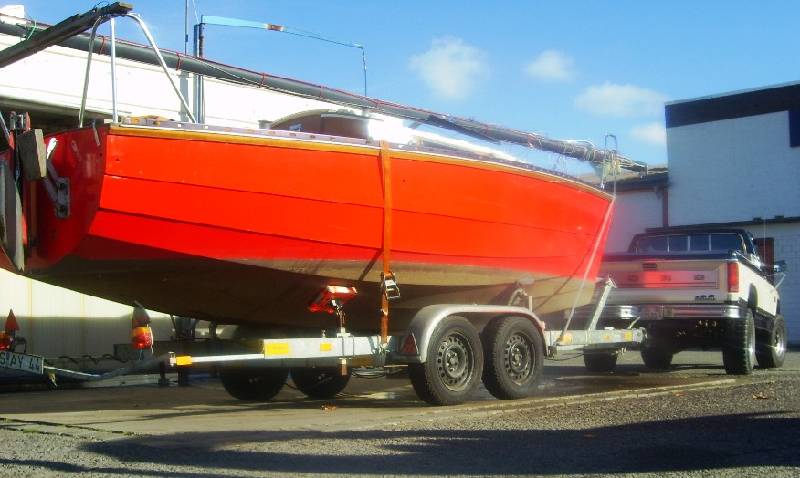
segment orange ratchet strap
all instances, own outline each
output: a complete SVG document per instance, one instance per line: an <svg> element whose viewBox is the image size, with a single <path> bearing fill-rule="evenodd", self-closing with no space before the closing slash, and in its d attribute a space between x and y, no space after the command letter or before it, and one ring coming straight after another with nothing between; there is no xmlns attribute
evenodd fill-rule
<svg viewBox="0 0 800 478"><path fill-rule="evenodd" d="M380 156L382 169L383 191L384 196L383 235L383 243L382 260L383 272L381 277L382 283L382 292L380 329L381 341L385 345L388 341L389 303L388 293L385 289L385 279L391 275L390 264L392 221L392 199L391 176L391 164L389 147L387 142L382 140L380 143Z"/></svg>

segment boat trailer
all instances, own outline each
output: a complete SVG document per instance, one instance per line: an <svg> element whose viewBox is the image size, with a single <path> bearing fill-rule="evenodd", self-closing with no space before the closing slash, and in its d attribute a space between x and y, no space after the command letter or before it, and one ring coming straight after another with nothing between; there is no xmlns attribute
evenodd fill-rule
<svg viewBox="0 0 800 478"><path fill-rule="evenodd" d="M132 317L131 347L139 356L122 367L104 373L92 374L49 365L43 357L25 353L25 339L17 336L18 326L12 311L0 336L0 368L47 377L54 387L58 378L73 381L100 381L128 374L161 371L171 370L178 373L179 383L184 384L193 366L216 365L225 389L236 398L247 400L268 400L278 393L290 376L299 390L314 398L331 398L343 390L351 376L384 374L388 371L407 370L418 396L431 404L448 405L466 401L482 380L492 395L502 399L522 398L533 393L540 377L544 360L572 353L583 353L587 369L594 372L613 370L618 355L644 341L645 333L641 328L598 328L598 322L614 282L607 278L602 284L585 323L579 328L550 329L530 308L532 301L520 286L507 305L444 304L427 306L419 310L403 333L388 336L384 343L380 335L354 335L345 329L345 305L358 292L352 287L328 286L308 308L337 315L340 326L333 331L324 331L317 337L262 338L250 334L234 335L233 339L217 339L221 353L198 355L170 352L157 356L153 354L153 337L146 311L137 304Z"/></svg>

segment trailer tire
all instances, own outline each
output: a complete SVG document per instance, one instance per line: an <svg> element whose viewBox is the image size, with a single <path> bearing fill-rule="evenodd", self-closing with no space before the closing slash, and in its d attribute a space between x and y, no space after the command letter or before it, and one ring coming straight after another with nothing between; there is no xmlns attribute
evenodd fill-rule
<svg viewBox="0 0 800 478"><path fill-rule="evenodd" d="M531 394L541 375L544 360L542 335L530 320L522 317L500 317L492 320L483 331L482 336L485 361L483 373L483 382L486 388L494 397L504 400L523 398Z"/></svg>
<svg viewBox="0 0 800 478"><path fill-rule="evenodd" d="M784 318L778 314L773 322L773 326L766 336L764 343L756 343L756 356L758 364L761 368L779 368L783 366L787 345L786 326Z"/></svg>
<svg viewBox="0 0 800 478"><path fill-rule="evenodd" d="M219 375L224 388L232 397L245 401L268 401L278 394L286 382L289 370L280 368L254 367L245 366L235 367L220 367Z"/></svg>
<svg viewBox="0 0 800 478"><path fill-rule="evenodd" d="M339 367L306 367L291 369L290 373L292 380L297 388L303 393L310 398L317 399L329 399L334 397L345 389L350 379L349 373L343 376Z"/></svg>
<svg viewBox="0 0 800 478"><path fill-rule="evenodd" d="M674 354L667 346L657 341L651 339L642 343L642 346L640 351L642 359L646 367L653 370L666 370L670 367Z"/></svg>
<svg viewBox="0 0 800 478"><path fill-rule="evenodd" d="M461 317L451 316L442 320L436 327L427 346L427 360L423 364L409 364L409 373L412 384L419 398L433 405L450 405L464 402L471 396L479 384L483 366L483 356L480 338L474 326L467 320Z"/></svg>
<svg viewBox="0 0 800 478"><path fill-rule="evenodd" d="M755 336L754 317L752 309L748 308L745 317L740 320L731 320L727 322L725 341L722 351L723 364L727 374L738 375L747 375L752 374L755 358Z"/></svg>
<svg viewBox="0 0 800 478"><path fill-rule="evenodd" d="M617 353L599 352L592 353L590 352L586 352L583 357L584 363L587 371L594 373L603 373L612 372L616 367L618 355Z"/></svg>

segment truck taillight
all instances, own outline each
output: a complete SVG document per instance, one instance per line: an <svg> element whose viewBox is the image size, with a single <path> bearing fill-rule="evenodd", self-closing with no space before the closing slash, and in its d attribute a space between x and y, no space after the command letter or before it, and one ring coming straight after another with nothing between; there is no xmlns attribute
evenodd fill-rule
<svg viewBox="0 0 800 478"><path fill-rule="evenodd" d="M734 262L728 262L727 265L727 275L728 293L739 293L739 273L738 264Z"/></svg>

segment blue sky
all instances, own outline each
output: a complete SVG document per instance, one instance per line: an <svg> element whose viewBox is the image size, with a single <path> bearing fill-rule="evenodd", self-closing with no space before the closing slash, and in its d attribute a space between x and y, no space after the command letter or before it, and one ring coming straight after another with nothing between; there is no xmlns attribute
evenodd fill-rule
<svg viewBox="0 0 800 478"><path fill-rule="evenodd" d="M797 20L800 16L800 2L775 0L768 2L675 0L668 2L628 1L484 1L382 1L238 0L230 1L190 0L190 16L193 24L195 4L198 14L236 17L283 25L365 45L368 57L370 96L567 139L586 139L602 146L606 132L618 136L620 150L631 158L654 164L666 163L663 102L798 80ZM207 38L207 56L219 61L359 92L363 89L359 51L275 32L209 26ZM134 8L149 23L161 47L183 51L184 0L134 0ZM37 0L25 1L27 16L50 24L93 7L97 1ZM132 28L122 28L122 36L137 41L143 40Z"/></svg>

